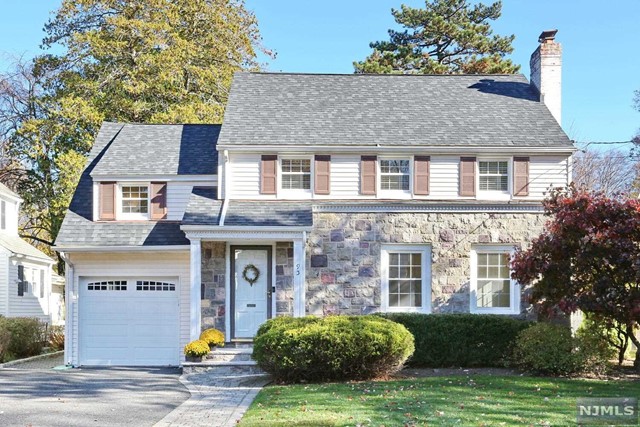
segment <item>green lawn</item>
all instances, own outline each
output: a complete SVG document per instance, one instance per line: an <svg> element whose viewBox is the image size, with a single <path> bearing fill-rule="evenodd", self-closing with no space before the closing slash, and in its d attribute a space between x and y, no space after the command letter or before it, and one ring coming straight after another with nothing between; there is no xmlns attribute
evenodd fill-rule
<svg viewBox="0 0 640 427"><path fill-rule="evenodd" d="M640 397L640 382L618 380L606 381L509 376L452 376L411 379L382 382L372 382L329 384L314 384L287 386L268 386L261 391L240 423L240 427L271 426L430 426L510 426L514 425L539 426L576 425L576 397Z"/></svg>

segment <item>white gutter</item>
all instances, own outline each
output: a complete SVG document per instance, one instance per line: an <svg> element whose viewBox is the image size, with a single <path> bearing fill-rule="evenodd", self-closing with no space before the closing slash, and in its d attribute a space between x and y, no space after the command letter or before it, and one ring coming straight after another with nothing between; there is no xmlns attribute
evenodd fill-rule
<svg viewBox="0 0 640 427"><path fill-rule="evenodd" d="M451 147L419 145L385 146L374 144L369 145L347 146L315 145L309 146L293 145L244 145L240 146L230 145L218 146L218 150L232 150L236 152L281 152L284 150L291 154L303 153L308 154L311 150L314 152L344 153L344 152L361 154L363 150L370 153L379 152L408 153L415 153L416 149L427 152L432 155L444 154L471 155L481 155L486 153L513 154L519 154L523 153L530 154L571 154L579 150L575 147L539 147L495 146L491 147L483 146L461 146Z"/></svg>
<svg viewBox="0 0 640 427"><path fill-rule="evenodd" d="M59 246L54 246L53 249L62 253L62 251L67 252L125 252L129 251L133 252L144 251L182 251L190 249L190 245L165 245L161 246L79 246L75 247Z"/></svg>
<svg viewBox="0 0 640 427"><path fill-rule="evenodd" d="M74 318L73 313L74 302L73 295L73 287L75 272L74 273L75 268L65 252L60 252L60 257L65 263L65 309L65 341L64 356L65 364L70 365L73 357L72 352L72 344L73 322Z"/></svg>
<svg viewBox="0 0 640 427"><path fill-rule="evenodd" d="M180 230L187 231L243 231L270 231L277 232L282 231L297 232L312 231L313 227L311 226L226 226L222 227L217 225L182 225Z"/></svg>

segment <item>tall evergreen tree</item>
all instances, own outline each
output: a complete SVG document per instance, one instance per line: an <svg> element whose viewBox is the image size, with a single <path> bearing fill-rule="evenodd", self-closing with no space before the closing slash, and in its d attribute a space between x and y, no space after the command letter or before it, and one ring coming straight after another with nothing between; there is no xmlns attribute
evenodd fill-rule
<svg viewBox="0 0 640 427"><path fill-rule="evenodd" d="M426 0L424 9L414 8L404 5L398 10L392 8L392 14L398 24L404 28L403 31L389 30L390 41L379 41L369 44L373 51L364 61L354 62L355 73L450 74L508 74L518 72L519 66L504 57L513 51L512 43L515 37L514 35L504 37L493 34L489 21L498 19L501 15L502 2L498 1L487 6L481 3L472 6L467 0Z"/></svg>

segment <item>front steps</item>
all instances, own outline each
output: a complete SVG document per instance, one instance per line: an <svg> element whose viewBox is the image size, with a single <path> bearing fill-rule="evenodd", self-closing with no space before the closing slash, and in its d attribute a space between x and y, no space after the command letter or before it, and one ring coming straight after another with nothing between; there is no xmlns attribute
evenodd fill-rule
<svg viewBox="0 0 640 427"><path fill-rule="evenodd" d="M203 358L202 362L183 362L182 365L184 374L209 371L222 376L236 375L246 375L265 374L251 358L254 346L246 344L233 346L231 343L231 347L216 348Z"/></svg>

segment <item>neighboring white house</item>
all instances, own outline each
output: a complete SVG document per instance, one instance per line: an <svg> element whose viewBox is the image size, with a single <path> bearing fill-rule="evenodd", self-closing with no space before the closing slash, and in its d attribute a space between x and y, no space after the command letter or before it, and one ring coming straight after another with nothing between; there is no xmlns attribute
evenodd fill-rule
<svg viewBox="0 0 640 427"><path fill-rule="evenodd" d="M251 341L261 323L276 316L355 314L379 311L488 313L527 317L530 313L525 291L510 276L508 260L514 248L527 246L542 230L545 220L541 202L549 186L564 187L571 181L571 157L576 148L560 127L560 47L551 31L541 34L539 47L533 55L531 84L523 75L331 75L272 73L238 73L234 78L222 125L156 125L103 123L55 243L66 262L66 331L65 362L75 365L178 365L184 345L210 326L224 331L228 341Z"/></svg>
<svg viewBox="0 0 640 427"><path fill-rule="evenodd" d="M54 261L48 256L19 237L18 232L18 221L21 198L4 185L0 183L0 315L7 317L35 317L49 324L60 324L64 321L58 317L63 303L59 290L57 295L52 292L52 268Z"/></svg>

